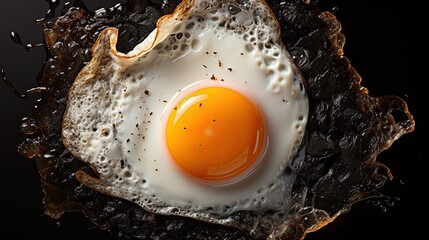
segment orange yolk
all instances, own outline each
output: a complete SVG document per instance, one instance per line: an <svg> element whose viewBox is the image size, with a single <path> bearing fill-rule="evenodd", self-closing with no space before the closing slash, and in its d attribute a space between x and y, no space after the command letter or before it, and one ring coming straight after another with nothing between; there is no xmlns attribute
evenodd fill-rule
<svg viewBox="0 0 429 240"><path fill-rule="evenodd" d="M166 126L166 142L172 158L186 173L202 181L217 182L222 182L234 180L253 170L265 150L266 132L263 116L259 108L250 100L233 90L221 87L209 87L195 91L179 102L171 113Z"/></svg>

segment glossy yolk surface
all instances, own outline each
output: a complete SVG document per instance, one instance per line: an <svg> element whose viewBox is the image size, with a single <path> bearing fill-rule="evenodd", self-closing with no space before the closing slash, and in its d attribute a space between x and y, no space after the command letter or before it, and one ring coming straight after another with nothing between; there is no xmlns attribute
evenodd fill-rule
<svg viewBox="0 0 429 240"><path fill-rule="evenodd" d="M221 87L209 87L195 91L179 102L169 116L166 127L166 142L172 158L177 164L182 169L188 174L200 180L212 182L218 181L222 182L236 179L251 171L259 160L265 149L266 133L263 116L259 108L251 101L236 91Z"/></svg>

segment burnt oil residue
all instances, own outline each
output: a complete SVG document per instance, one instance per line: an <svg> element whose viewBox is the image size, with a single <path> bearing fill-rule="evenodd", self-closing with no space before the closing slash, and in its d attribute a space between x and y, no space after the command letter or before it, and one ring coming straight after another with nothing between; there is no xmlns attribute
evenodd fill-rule
<svg viewBox="0 0 429 240"><path fill-rule="evenodd" d="M344 37L341 33L341 28L333 15L320 11L314 4L306 4L298 0L287 1L267 1L281 22L283 39L307 81L306 88L312 103L305 163L301 167L295 189L306 200L297 211L295 222L278 235L286 239L301 239L309 228L321 226L330 220L325 214L333 218L356 202L365 199L382 196L379 190L392 176L388 168L375 160L377 156L403 134L413 131L414 122L405 102L397 97L372 98L360 84L362 80L343 55ZM19 147L20 153L26 157L35 159L40 175L45 195L44 202L48 214L57 219L66 211L78 210L84 212L92 221L118 235L139 238L157 235L163 240L182 235L186 239L194 239L198 236L204 236L208 239L215 239L220 236L224 239L252 239L249 234L236 229L203 223L185 218L164 216L152 214L125 200L111 198L81 185L74 176L77 171L84 171L96 177L92 169L71 156L61 143L61 119L65 108L67 92L79 71L91 58L91 48L99 32L112 25L121 31L117 49L126 53L150 33L159 17L172 11L179 1L138 1L130 0L126 3L95 11L88 10L81 0L65 5L60 17L49 23L54 17L59 1L47 0L50 6L44 18L38 21L45 24L43 46L47 55L37 87L30 89L23 94L16 89L2 70L1 74L3 81L18 97L27 98L30 93L36 92L41 95L32 116L24 119L20 125L23 134L28 137ZM18 33L12 32L10 36L13 42L31 49L36 45L24 45ZM393 110L402 112L406 115L398 121L392 114ZM239 212L236 218L245 218L247 212Z"/></svg>

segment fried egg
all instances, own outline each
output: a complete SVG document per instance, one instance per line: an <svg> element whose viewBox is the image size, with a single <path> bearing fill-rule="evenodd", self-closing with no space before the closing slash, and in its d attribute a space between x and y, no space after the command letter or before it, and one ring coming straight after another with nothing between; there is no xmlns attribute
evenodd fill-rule
<svg viewBox="0 0 429 240"><path fill-rule="evenodd" d="M279 22L264 1L254 0L242 1L184 0L171 15L166 15L158 21L156 29L141 43L127 54L116 51L118 29L108 28L101 32L93 48L93 58L79 74L69 91L63 122L62 135L65 146L77 158L93 167L97 178L81 172L76 175L82 183L101 192L131 201L154 213L186 216L217 223L232 224L232 213L243 210L261 213L258 220L267 218L282 222L291 206L291 187L293 179L288 170L292 163L303 160L298 153L304 136L308 115L308 101L301 76L280 38ZM237 223L245 227L247 223Z"/></svg>

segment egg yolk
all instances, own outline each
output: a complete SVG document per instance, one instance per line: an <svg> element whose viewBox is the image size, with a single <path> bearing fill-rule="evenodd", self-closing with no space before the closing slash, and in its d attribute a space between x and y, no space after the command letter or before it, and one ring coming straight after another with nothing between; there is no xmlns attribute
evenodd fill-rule
<svg viewBox="0 0 429 240"><path fill-rule="evenodd" d="M266 132L263 115L258 107L251 101L236 91L221 87L207 87L196 91L188 95L175 106L168 119L166 127L166 143L172 158L177 164L182 169L188 174L199 180L211 182L225 182L236 180L250 172L254 169L265 150L266 143Z"/></svg>

